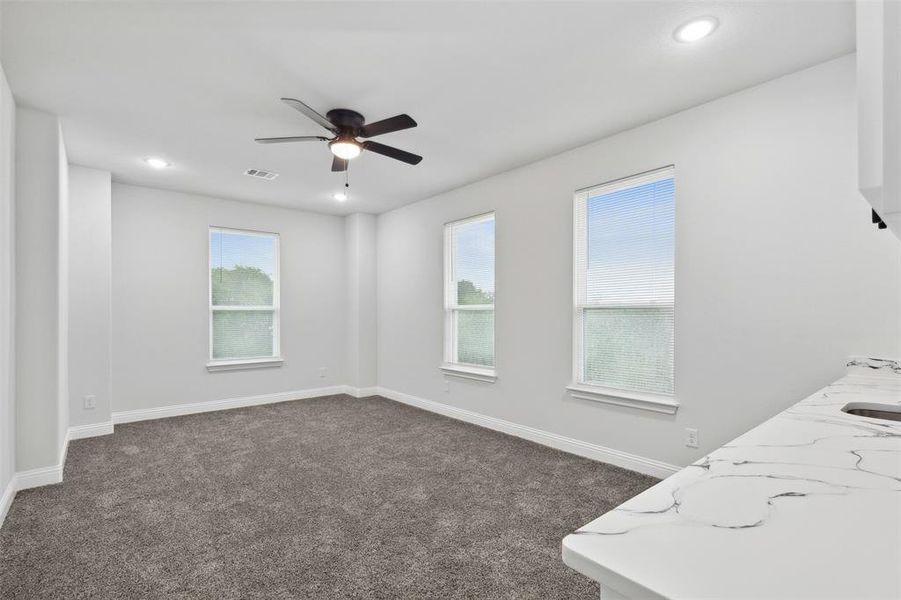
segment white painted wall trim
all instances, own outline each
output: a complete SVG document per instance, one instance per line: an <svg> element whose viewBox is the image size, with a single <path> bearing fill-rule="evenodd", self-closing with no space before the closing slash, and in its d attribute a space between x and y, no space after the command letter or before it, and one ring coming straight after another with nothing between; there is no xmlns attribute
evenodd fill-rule
<svg viewBox="0 0 901 600"><path fill-rule="evenodd" d="M64 467L66 461L71 429L67 429L66 433L62 442L58 463L50 466L37 468L25 471L17 472L14 478L16 485L15 489L18 491L62 482L63 477Z"/></svg>
<svg viewBox="0 0 901 600"><path fill-rule="evenodd" d="M262 368L281 367L284 363L283 358L279 357L271 357L273 358L257 359L221 360L211 361L207 363L207 370L211 372L256 369Z"/></svg>
<svg viewBox="0 0 901 600"><path fill-rule="evenodd" d="M659 461L571 438L451 406L388 389L379 387L378 394L386 398L418 408L490 429L525 439L566 452L660 478L667 477L682 469L680 467Z"/></svg>
<svg viewBox="0 0 901 600"><path fill-rule="evenodd" d="M68 445L71 438L72 429L67 429L66 434L62 442L58 464L15 473L0 500L0 527L4 520L17 491L54 484L62 482L65 462L67 457Z"/></svg>
<svg viewBox="0 0 901 600"><path fill-rule="evenodd" d="M380 394L379 393L379 388L374 386L370 387L359 388L357 387L346 385L344 391L347 394L356 398L364 398Z"/></svg>
<svg viewBox="0 0 901 600"><path fill-rule="evenodd" d="M112 421L69 427L69 440L75 440L112 434L114 431L114 425Z"/></svg>
<svg viewBox="0 0 901 600"><path fill-rule="evenodd" d="M28 489L62 482L64 469L67 456L69 441L113 433L113 422L104 423L76 426L68 428L62 443L58 464L15 473L10 485L16 491ZM2 501L5 501L5 492L3 498L0 502L0 514L4 514ZM2 518L0 518L0 524L2 524Z"/></svg>
<svg viewBox="0 0 901 600"><path fill-rule="evenodd" d="M62 481L62 474L67 457L68 447L71 437L71 429L67 428L62 442L62 446L60 450L60 454L57 467L59 468L60 474L60 481Z"/></svg>
<svg viewBox="0 0 901 600"><path fill-rule="evenodd" d="M584 384L574 383L566 387L573 398L592 401L674 415L680 404L672 397L655 394L617 390Z"/></svg>
<svg viewBox="0 0 901 600"><path fill-rule="evenodd" d="M0 526L1 528L17 491L16 486L17 482L15 474L14 474L0 497Z"/></svg>
<svg viewBox="0 0 901 600"><path fill-rule="evenodd" d="M483 368L453 363L443 363L438 367L445 375L460 378L490 383L494 383L497 379L496 369L490 368Z"/></svg>
<svg viewBox="0 0 901 600"><path fill-rule="evenodd" d="M339 385L335 386L235 398L136 410L112 413L112 420L113 424L119 424L178 416L274 403L347 393L348 386Z"/></svg>
<svg viewBox="0 0 901 600"><path fill-rule="evenodd" d="M64 464L58 464L47 467L43 467L25 471L17 472L15 478L17 491L59 483L62 481Z"/></svg>

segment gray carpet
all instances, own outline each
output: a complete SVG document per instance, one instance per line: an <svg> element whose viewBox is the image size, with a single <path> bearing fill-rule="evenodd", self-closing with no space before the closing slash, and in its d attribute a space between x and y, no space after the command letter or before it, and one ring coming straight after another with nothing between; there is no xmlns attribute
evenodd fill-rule
<svg viewBox="0 0 901 600"><path fill-rule="evenodd" d="M566 534L655 483L654 479L375 397L364 400L336 396L117 426L114 435L71 442L63 484L19 492L0 532L0 597L5 599L258 598L598 598L597 586L561 563L560 542Z"/></svg>

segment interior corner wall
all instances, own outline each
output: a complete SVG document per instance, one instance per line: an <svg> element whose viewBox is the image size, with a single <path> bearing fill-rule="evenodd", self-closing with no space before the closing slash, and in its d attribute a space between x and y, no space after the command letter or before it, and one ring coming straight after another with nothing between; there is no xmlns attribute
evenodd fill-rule
<svg viewBox="0 0 901 600"><path fill-rule="evenodd" d="M69 224L68 161L61 124L57 117L57 157L58 239L57 248L58 252L57 269L57 382L57 438L61 443L60 451L65 452L66 437L69 424L69 396L68 392L69 368L68 354L69 350Z"/></svg>
<svg viewBox="0 0 901 600"><path fill-rule="evenodd" d="M857 190L854 56L847 56L720 99L533 164L379 215L378 220L378 378L380 387L644 457L684 466L842 375L848 355L897 356L901 298L901 246L891 234L870 224L869 206ZM572 199L574 190L674 163L676 184L675 381L679 411L673 416L572 398L565 392L572 373ZM451 379L447 391L440 367L443 344L443 223L493 210L496 214L496 383ZM701 449L685 448L684 429L699 428Z"/></svg>
<svg viewBox="0 0 901 600"><path fill-rule="evenodd" d="M347 361L347 385L358 388L368 388L377 385L377 357L376 256L376 219L374 215L357 213L345 217L345 232L346 260L345 271L347 279L347 335L346 343Z"/></svg>
<svg viewBox="0 0 901 600"><path fill-rule="evenodd" d="M345 384L345 225L342 217L156 189L112 183L112 407L114 421L118 413L258 396L328 389ZM209 226L272 232L280 234L280 339L284 363L281 367L209 372Z"/></svg>
<svg viewBox="0 0 901 600"><path fill-rule="evenodd" d="M74 426L107 423L111 420L111 375L110 371L111 351L111 173L107 171L75 165L69 165L69 338L69 425ZM94 408L85 408L85 396L94 396Z"/></svg>
<svg viewBox="0 0 901 600"><path fill-rule="evenodd" d="M16 469L15 459L16 443L15 420L15 241L15 103L1 66L0 67L0 497L13 481ZM3 516L0 511L0 523Z"/></svg>
<svg viewBox="0 0 901 600"><path fill-rule="evenodd" d="M16 187L15 200L16 222L15 242L16 288L16 462L18 471L58 465L65 442L67 411L65 375L67 371L66 320L66 247L66 202L65 155L57 116L29 108L18 107L16 111Z"/></svg>

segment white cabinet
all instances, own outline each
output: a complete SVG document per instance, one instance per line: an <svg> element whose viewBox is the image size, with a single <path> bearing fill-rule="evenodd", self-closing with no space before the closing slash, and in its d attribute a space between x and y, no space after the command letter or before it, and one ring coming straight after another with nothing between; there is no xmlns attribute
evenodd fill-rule
<svg viewBox="0 0 901 600"><path fill-rule="evenodd" d="M901 3L897 0L857 0L857 70L858 106L859 189L892 232L901 239Z"/></svg>

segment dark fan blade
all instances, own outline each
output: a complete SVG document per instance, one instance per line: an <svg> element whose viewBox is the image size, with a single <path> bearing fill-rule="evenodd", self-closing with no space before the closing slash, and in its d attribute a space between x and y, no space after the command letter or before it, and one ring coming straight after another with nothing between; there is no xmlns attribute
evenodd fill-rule
<svg viewBox="0 0 901 600"><path fill-rule="evenodd" d="M342 159L336 156L333 159L331 170L334 172L342 172L347 170L347 166L348 162L346 159Z"/></svg>
<svg viewBox="0 0 901 600"><path fill-rule="evenodd" d="M364 149L377 153L414 165L422 161L422 157L393 147L371 141L366 141L362 143Z"/></svg>
<svg viewBox="0 0 901 600"><path fill-rule="evenodd" d="M311 141L326 141L330 138L319 136L292 136L288 137L258 138L254 139L258 143L264 144L294 142Z"/></svg>
<svg viewBox="0 0 901 600"><path fill-rule="evenodd" d="M283 102L297 110L329 131L336 131L335 126L325 117L299 100L288 98L280 98Z"/></svg>
<svg viewBox="0 0 901 600"><path fill-rule="evenodd" d="M417 126L416 121L406 114L402 114L373 123L365 125L360 131L359 137L369 138L396 131L412 128Z"/></svg>

